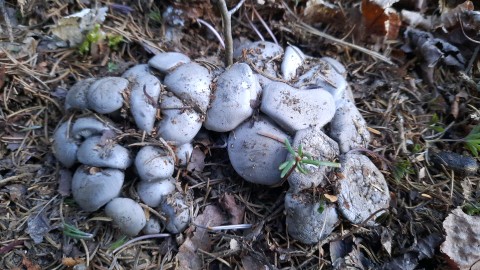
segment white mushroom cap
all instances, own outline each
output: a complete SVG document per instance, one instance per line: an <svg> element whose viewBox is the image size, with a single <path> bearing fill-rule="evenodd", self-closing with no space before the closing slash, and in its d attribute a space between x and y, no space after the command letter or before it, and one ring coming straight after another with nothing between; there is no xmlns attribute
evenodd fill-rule
<svg viewBox="0 0 480 270"><path fill-rule="evenodd" d="M72 109L86 109L88 108L87 99L87 93L90 86L90 85L96 81L96 79L92 78L88 78L90 79L81 80L74 84L67 93L66 99L65 102L65 107L67 110Z"/></svg>
<svg viewBox="0 0 480 270"><path fill-rule="evenodd" d="M148 64L152 67L158 70L163 73L167 73L184 64L189 63L191 62L190 58L187 56L181 53L175 52L166 52L164 53L159 53L149 60Z"/></svg>
<svg viewBox="0 0 480 270"><path fill-rule="evenodd" d="M112 130L113 124L104 122L100 120L95 117L83 117L75 120L71 131L74 138L79 139L86 139L94 135L102 135L103 132L107 131Z"/></svg>

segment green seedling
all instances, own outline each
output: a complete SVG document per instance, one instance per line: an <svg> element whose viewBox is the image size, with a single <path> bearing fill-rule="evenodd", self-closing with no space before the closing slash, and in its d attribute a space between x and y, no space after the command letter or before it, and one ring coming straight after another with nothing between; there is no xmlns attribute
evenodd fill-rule
<svg viewBox="0 0 480 270"><path fill-rule="evenodd" d="M291 174L294 170L298 170L300 173L307 174L309 173L308 168L307 170L306 165L322 166L329 166L339 168L340 164L335 162L321 161L313 159L311 155L303 151L303 146L299 144L297 151L294 151L288 139L285 139L284 143L287 150L294 158L286 161L279 166L279 170L281 171L281 179Z"/></svg>
<svg viewBox="0 0 480 270"><path fill-rule="evenodd" d="M82 43L78 48L79 53L83 55L89 52L92 45L98 43L104 38L104 33L99 29L101 28L100 24L96 24L92 30L86 35L85 39Z"/></svg>
<svg viewBox="0 0 480 270"><path fill-rule="evenodd" d="M108 42L108 46L113 50L118 50L120 43L123 42L123 36L120 35L110 34L108 35L107 36Z"/></svg>
<svg viewBox="0 0 480 270"><path fill-rule="evenodd" d="M399 181L407 175L413 174L415 172L410 161L408 160L402 160L395 162L395 163L393 167L392 173L394 177L397 181Z"/></svg>
<svg viewBox="0 0 480 270"><path fill-rule="evenodd" d="M470 150L472 154L476 157L478 157L478 152L480 149L480 125L476 125L472 130L462 141L465 143L466 148Z"/></svg>
<svg viewBox="0 0 480 270"><path fill-rule="evenodd" d="M93 234L87 233L82 231L76 227L72 225L65 223L63 223L63 234L72 238L77 239L91 239L95 236Z"/></svg>

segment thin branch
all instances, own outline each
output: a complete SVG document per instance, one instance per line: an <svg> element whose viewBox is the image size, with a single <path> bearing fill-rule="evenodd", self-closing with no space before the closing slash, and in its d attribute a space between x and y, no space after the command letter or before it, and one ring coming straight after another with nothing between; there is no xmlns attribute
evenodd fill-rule
<svg viewBox="0 0 480 270"><path fill-rule="evenodd" d="M214 27L207 22L199 18L197 18L197 21L201 24L202 24L208 28L215 36L219 41L222 47L225 49L225 44L219 33L218 33Z"/></svg>
<svg viewBox="0 0 480 270"><path fill-rule="evenodd" d="M225 0L218 0L217 4L219 8L221 13L224 30L224 35L226 52L225 57L225 64L227 67L233 64L233 42L231 24L231 17L243 4L246 0L241 0L230 12L228 9Z"/></svg>

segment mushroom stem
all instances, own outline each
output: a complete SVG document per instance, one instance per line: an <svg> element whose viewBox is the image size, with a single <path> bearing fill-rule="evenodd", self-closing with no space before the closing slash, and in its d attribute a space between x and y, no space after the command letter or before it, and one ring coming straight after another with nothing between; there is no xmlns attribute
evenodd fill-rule
<svg viewBox="0 0 480 270"><path fill-rule="evenodd" d="M227 67L233 64L233 43L231 25L231 17L243 4L246 0L241 0L234 8L229 11L226 4L225 0L218 0L217 4L219 8L221 13L224 30L224 34L226 50L225 59L225 64Z"/></svg>

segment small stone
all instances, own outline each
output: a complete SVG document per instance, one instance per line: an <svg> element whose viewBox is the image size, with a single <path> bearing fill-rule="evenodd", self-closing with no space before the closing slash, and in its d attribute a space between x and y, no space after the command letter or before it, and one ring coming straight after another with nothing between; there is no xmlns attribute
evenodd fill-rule
<svg viewBox="0 0 480 270"><path fill-rule="evenodd" d="M137 186L137 192L141 200L147 205L151 207L155 207L159 206L164 199L166 195L173 193L175 190L175 180L171 177L166 179L160 179L149 181L140 181Z"/></svg>
<svg viewBox="0 0 480 270"><path fill-rule="evenodd" d="M186 228L190 221L190 214L189 209L185 202L185 198L179 192L175 192L166 196L166 200L162 201L160 208L167 218L164 224L167 230L171 233L175 234L180 233Z"/></svg>
<svg viewBox="0 0 480 270"><path fill-rule="evenodd" d="M135 80L132 82L130 100L130 109L136 124L139 129L144 131L149 135L153 131L156 118L158 101L161 89L161 82L157 77L148 74L143 76L137 76Z"/></svg>
<svg viewBox="0 0 480 270"><path fill-rule="evenodd" d="M164 52L166 53L161 53L156 55L152 58L149 60L148 64L152 67L158 70L163 73L167 73L184 64L189 63L191 62L190 58L187 56L181 53L175 52Z"/></svg>
<svg viewBox="0 0 480 270"><path fill-rule="evenodd" d="M97 80L93 78L88 78L90 79L81 80L74 84L67 93L66 99L65 102L65 107L67 110L72 109L78 109L82 110L88 108L87 99L87 94L88 90L92 83L93 83Z"/></svg>
<svg viewBox="0 0 480 270"><path fill-rule="evenodd" d="M194 62L192 62L180 66L166 76L164 80L164 85L166 86L167 90L173 93L187 105L190 106L199 113L205 113L209 104L211 91L209 86L212 82L212 76L208 69Z"/></svg>
<svg viewBox="0 0 480 270"><path fill-rule="evenodd" d="M106 205L105 210L105 214L111 218L112 218L114 224L124 233L130 236L135 236L145 227L146 223L146 219L145 214L142 207L137 203L131 199L127 198L115 198Z"/></svg>
<svg viewBox="0 0 480 270"><path fill-rule="evenodd" d="M279 166L284 162L288 152L285 147L283 141L286 139L291 140L291 137L288 135L264 116L260 116L254 123L248 121L242 124L230 133L228 140L228 154L232 165L236 172L247 181L259 184L268 185L273 185L278 184L281 180ZM277 138L282 141L276 141Z"/></svg>
<svg viewBox="0 0 480 270"><path fill-rule="evenodd" d="M334 205L329 205L307 193L298 193L298 194L287 192L285 199L286 222L289 235L295 239L305 244L315 244L329 236L336 226L338 222L338 216Z"/></svg>
<svg viewBox="0 0 480 270"><path fill-rule="evenodd" d="M335 103L331 94L321 89L305 90L298 90L284 83L278 82L272 82L263 90L263 94L261 107L261 111L268 115L277 123L288 131L292 132L307 128L315 125L322 127L332 119L335 113Z"/></svg>
<svg viewBox="0 0 480 270"><path fill-rule="evenodd" d="M213 131L222 132L231 131L254 113L251 105L257 103L257 94L261 91L260 86L255 76L249 66L243 63L236 63L219 76L215 93L208 109L206 119L204 123L205 128Z"/></svg>
<svg viewBox="0 0 480 270"><path fill-rule="evenodd" d="M174 96L166 94L162 96L161 109L162 115L162 119L158 124L158 129L157 133L159 137L161 137L167 141L171 141L178 145L179 145L191 142L202 127L202 122L199 114L187 106L183 104L181 100Z"/></svg>
<svg viewBox="0 0 480 270"><path fill-rule="evenodd" d="M123 103L123 97L122 93L128 88L129 82L127 79L119 77L104 77L92 83L87 93L87 103L89 108L101 114L106 114L111 113L118 110L122 107Z"/></svg>
<svg viewBox="0 0 480 270"><path fill-rule="evenodd" d="M97 135L102 135L103 132L109 131L113 129L113 124L107 123L96 118L97 117L83 117L76 119L71 131L73 137L79 140L82 139L86 139L92 136Z"/></svg>
<svg viewBox="0 0 480 270"><path fill-rule="evenodd" d="M169 152L164 150L160 147L148 146L144 146L138 153L135 159L135 165L137 172L139 176L142 181L151 181L159 179L163 179L171 177L174 171L174 157L170 156Z"/></svg>
<svg viewBox="0 0 480 270"><path fill-rule="evenodd" d="M346 153L352 149L361 148L367 148L370 140L370 134L367 128L367 125L363 117L353 102L349 100L342 100L338 105L335 114L330 124L330 137L336 141L339 145L341 153Z"/></svg>
<svg viewBox="0 0 480 270"><path fill-rule="evenodd" d="M98 167L103 167L121 169L126 169L131 165L132 161L129 152L126 148L108 140L102 140L102 136L94 136L85 140L80 146L77 153L77 157L80 162L86 165Z"/></svg>
<svg viewBox="0 0 480 270"><path fill-rule="evenodd" d="M297 76L297 69L302 66L303 63L305 59L305 55L303 53L298 47L294 46L288 46L285 51L284 57L281 66L282 75L284 80L289 81L293 79Z"/></svg>
<svg viewBox="0 0 480 270"><path fill-rule="evenodd" d="M61 164L67 168L72 167L76 163L77 159L77 153L79 146L79 142L71 136L66 136L69 135L69 127L68 122L63 122L57 129L54 134L53 138L54 140L52 145L53 153L56 158Z"/></svg>
<svg viewBox="0 0 480 270"><path fill-rule="evenodd" d="M346 219L355 224L362 223L375 212L383 208L389 208L390 195L387 183L383 175L367 156L357 154L346 154L341 157L341 165L340 174L343 178L337 180L336 186L338 201L338 206L340 211ZM381 215L384 211L380 211L365 224L370 225L375 225L375 218Z"/></svg>
<svg viewBox="0 0 480 270"><path fill-rule="evenodd" d="M442 151L436 152L430 151L430 160L438 169L442 169L443 165L448 170L452 170L459 175L466 176L475 174L478 170L478 164L476 160L472 157L466 156L452 152Z"/></svg>
<svg viewBox="0 0 480 270"><path fill-rule="evenodd" d="M294 138L292 146L295 151L301 144L303 148L303 152L311 155L314 160L323 161L334 162L339 155L339 151L338 144L324 133L322 131L317 125L297 132ZM288 178L291 192L297 193L303 190L316 187L320 185L323 186L327 184L326 173L332 171L332 168L327 166L322 166L306 165L306 167L309 172L308 174L304 174L295 169ZM287 160L295 158L290 154L288 153Z"/></svg>
<svg viewBox="0 0 480 270"><path fill-rule="evenodd" d="M119 195L124 181L124 174L121 170L114 169L90 170L85 166L81 166L76 171L72 180L72 193L76 203L85 211L90 212L95 211Z"/></svg>

